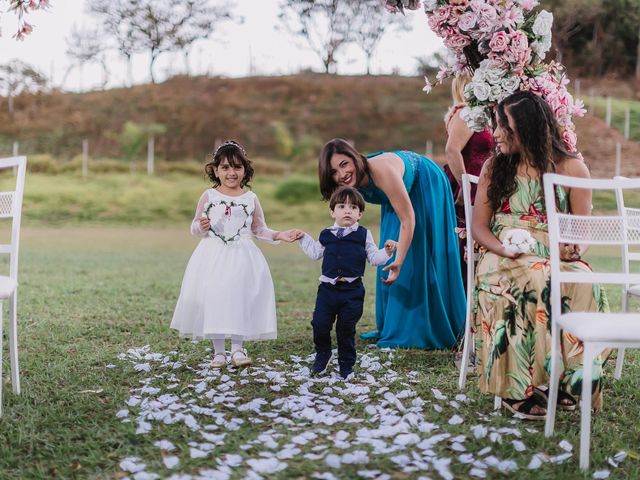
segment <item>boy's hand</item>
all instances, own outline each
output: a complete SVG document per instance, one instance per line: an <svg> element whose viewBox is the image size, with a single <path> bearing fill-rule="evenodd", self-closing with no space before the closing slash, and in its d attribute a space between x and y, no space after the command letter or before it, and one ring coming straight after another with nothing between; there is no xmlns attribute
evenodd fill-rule
<svg viewBox="0 0 640 480"><path fill-rule="evenodd" d="M289 230L280 232L276 235L275 240L282 240L290 243L300 239L305 233L298 229L291 229Z"/></svg>
<svg viewBox="0 0 640 480"><path fill-rule="evenodd" d="M384 245L385 252L386 252L388 256L391 256L393 252L397 249L397 242L392 240L387 240Z"/></svg>

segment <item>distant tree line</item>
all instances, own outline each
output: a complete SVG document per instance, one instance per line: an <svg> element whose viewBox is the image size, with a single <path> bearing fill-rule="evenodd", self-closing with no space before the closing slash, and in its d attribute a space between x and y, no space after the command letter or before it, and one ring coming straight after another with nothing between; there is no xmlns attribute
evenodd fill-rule
<svg viewBox="0 0 640 480"><path fill-rule="evenodd" d="M567 66L572 77L581 76L592 76L615 75L640 79L640 0L542 0L540 6L552 12L554 17L553 30L553 44L558 59Z"/></svg>

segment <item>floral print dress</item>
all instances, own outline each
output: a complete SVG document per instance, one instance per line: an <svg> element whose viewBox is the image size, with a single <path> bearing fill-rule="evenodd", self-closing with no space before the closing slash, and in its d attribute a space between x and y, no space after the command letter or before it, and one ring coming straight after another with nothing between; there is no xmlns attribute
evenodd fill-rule
<svg viewBox="0 0 640 480"><path fill-rule="evenodd" d="M500 210L495 214L491 227L493 233L501 241L507 231L513 228L527 229L537 242L532 252L514 259L504 258L481 247L477 266L473 325L478 361L479 383L481 391L511 399L525 399L532 395L535 387L548 384L549 379L551 350L550 293L550 272L548 226L545 212L543 189L539 180L516 176L517 191L504 202ZM574 396L580 396L583 374L582 362L583 343L573 336L564 332L562 339L561 389ZM599 285L581 284L562 284L562 311L609 311L605 292ZM593 407L599 410L602 404L602 369L606 353L594 360L593 379ZM585 261L562 262L561 268L565 271L591 271L589 266ZM559 210L569 212L569 197L563 189L557 189Z"/></svg>

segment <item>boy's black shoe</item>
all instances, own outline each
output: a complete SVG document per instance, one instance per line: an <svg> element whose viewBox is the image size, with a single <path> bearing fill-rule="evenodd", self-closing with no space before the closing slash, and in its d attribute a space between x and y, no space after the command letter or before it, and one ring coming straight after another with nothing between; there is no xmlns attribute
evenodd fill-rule
<svg viewBox="0 0 640 480"><path fill-rule="evenodd" d="M319 375L325 372L329 362L332 356L332 351L326 352L317 352L314 363L310 372L314 375Z"/></svg>
<svg viewBox="0 0 640 480"><path fill-rule="evenodd" d="M342 379L347 380L349 376L353 375L353 368L350 366L340 366L339 372Z"/></svg>

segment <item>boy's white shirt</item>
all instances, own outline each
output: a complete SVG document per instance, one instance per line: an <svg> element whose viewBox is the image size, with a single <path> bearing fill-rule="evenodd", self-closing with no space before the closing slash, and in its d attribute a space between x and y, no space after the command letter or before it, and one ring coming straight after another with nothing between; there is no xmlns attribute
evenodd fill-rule
<svg viewBox="0 0 640 480"><path fill-rule="evenodd" d="M365 245L365 249L368 262L375 266L381 265L387 262L392 257L386 253L384 248L379 249L373 239L371 232L367 228L367 233ZM317 260L323 257L325 248L320 242L315 240L309 235L305 233L299 242L300 247L307 256L313 260ZM337 232L339 228L344 228L343 238L359 228L359 223L357 222L349 227L341 227L336 224L329 228L332 233L337 236ZM323 283L330 283L335 285L338 278L341 278L351 283L361 277L341 277L331 278L321 275L318 280Z"/></svg>

